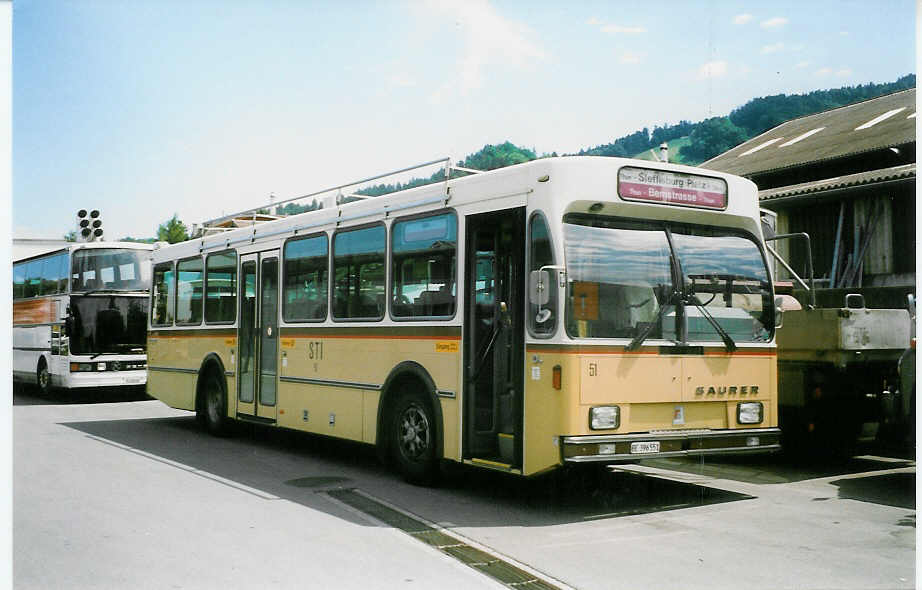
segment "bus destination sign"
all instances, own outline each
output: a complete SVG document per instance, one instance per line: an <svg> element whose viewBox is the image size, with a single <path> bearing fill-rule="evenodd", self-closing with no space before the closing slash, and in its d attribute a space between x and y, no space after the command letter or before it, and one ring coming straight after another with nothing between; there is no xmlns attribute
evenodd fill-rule
<svg viewBox="0 0 922 590"><path fill-rule="evenodd" d="M690 207L722 210L726 208L728 189L724 179L668 171L631 167L624 167L619 170L618 194L623 200L650 202Z"/></svg>

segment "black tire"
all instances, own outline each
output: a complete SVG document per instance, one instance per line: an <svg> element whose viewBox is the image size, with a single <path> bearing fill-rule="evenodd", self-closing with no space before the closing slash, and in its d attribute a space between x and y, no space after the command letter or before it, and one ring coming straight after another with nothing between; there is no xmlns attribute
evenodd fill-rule
<svg viewBox="0 0 922 590"><path fill-rule="evenodd" d="M437 441L437 427L429 402L423 395L416 393L404 393L399 396L391 417L389 433L391 455L398 470L408 482L418 485L434 485L437 481L439 473L439 464L436 451Z"/></svg>
<svg viewBox="0 0 922 590"><path fill-rule="evenodd" d="M209 433L216 436L224 436L228 434L230 429L230 423L227 417L227 398L224 380L213 371L209 371L205 378L199 394L199 402L197 406L197 417Z"/></svg>
<svg viewBox="0 0 922 590"><path fill-rule="evenodd" d="M41 358L38 363L36 372L37 386L39 393L44 396L48 396L52 393L51 380L51 376L48 370L46 359Z"/></svg>

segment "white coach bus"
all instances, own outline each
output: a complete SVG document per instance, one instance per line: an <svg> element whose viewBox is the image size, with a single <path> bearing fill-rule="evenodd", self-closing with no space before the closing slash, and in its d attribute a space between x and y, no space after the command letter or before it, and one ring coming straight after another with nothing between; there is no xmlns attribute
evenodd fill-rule
<svg viewBox="0 0 922 590"><path fill-rule="evenodd" d="M150 245L122 242L91 242L74 244L13 262L13 382L36 384L44 394L54 389L66 390L101 387L129 387L143 390L146 383L146 322L150 281Z"/></svg>

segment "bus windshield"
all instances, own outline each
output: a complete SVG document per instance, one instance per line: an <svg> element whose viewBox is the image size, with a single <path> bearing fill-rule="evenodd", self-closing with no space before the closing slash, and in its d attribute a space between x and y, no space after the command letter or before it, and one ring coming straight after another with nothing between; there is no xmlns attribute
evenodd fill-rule
<svg viewBox="0 0 922 590"><path fill-rule="evenodd" d="M567 216L564 226L567 278L567 332L574 338L599 338L664 339L679 343L723 340L727 342L766 342L771 340L774 324L770 282L764 259L755 241L741 233L726 229L659 222L643 222L582 216Z"/></svg>
<svg viewBox="0 0 922 590"><path fill-rule="evenodd" d="M72 354L141 353L146 352L146 339L148 299L143 297L117 296L90 296L72 297L70 303L70 317L68 330L70 338L70 349Z"/></svg>
<svg viewBox="0 0 922 590"><path fill-rule="evenodd" d="M150 288L150 265L145 259L149 253L141 250L110 248L76 250L73 254L71 292L87 292L103 290L124 291L146 290Z"/></svg>

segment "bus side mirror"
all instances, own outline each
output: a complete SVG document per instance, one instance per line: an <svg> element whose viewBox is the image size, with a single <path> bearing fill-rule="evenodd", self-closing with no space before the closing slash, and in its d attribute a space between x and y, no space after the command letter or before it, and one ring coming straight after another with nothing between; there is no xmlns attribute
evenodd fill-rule
<svg viewBox="0 0 922 590"><path fill-rule="evenodd" d="M531 303L540 307L547 304L550 299L550 273L546 270L536 270L530 272L529 281L529 299Z"/></svg>

